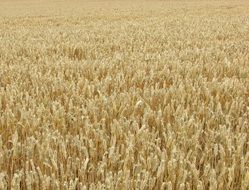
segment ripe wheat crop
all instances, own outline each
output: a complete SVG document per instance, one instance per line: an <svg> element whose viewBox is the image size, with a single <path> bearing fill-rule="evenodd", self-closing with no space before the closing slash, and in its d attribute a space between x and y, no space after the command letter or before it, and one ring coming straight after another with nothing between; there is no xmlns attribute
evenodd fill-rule
<svg viewBox="0 0 249 190"><path fill-rule="evenodd" d="M127 190L137 189L146 190L249 190L249 185L249 1L186 1L152 1L122 1L102 0L98 1L62 0L57 1L1 0L0 5L0 190L37 190L77 190L94 189Z"/></svg>

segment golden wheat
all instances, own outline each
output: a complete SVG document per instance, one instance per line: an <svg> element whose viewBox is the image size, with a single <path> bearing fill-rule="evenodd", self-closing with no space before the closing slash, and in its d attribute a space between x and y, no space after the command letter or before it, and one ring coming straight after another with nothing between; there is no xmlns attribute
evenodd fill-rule
<svg viewBox="0 0 249 190"><path fill-rule="evenodd" d="M198 190L235 189L247 190L249 186L249 13L249 3L244 1L85 1L12 1L2 0L0 4L0 190L11 189L70 189L158 189L177 190L194 189Z"/></svg>

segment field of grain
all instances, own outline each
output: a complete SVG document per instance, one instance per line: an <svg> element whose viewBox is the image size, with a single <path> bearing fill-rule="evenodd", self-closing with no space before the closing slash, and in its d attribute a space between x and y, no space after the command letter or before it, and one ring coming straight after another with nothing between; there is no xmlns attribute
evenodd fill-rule
<svg viewBox="0 0 249 190"><path fill-rule="evenodd" d="M248 190L249 186L249 1L189 1L185 0L171 1L149 0L145 1L85 0L42 0L38 1L24 0L0 0L0 190L37 190L77 190L85 189L130 190L134 189L149 190Z"/></svg>

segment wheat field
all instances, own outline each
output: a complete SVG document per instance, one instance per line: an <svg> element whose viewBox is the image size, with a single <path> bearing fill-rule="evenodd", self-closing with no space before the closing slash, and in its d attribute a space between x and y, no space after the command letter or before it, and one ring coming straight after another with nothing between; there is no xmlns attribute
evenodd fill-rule
<svg viewBox="0 0 249 190"><path fill-rule="evenodd" d="M105 190L153 190L249 190L249 184L249 2L241 0L235 1L180 0L176 1L138 0L131 1L99 0L42 0L38 1L26 0L0 0L0 190Z"/></svg>

